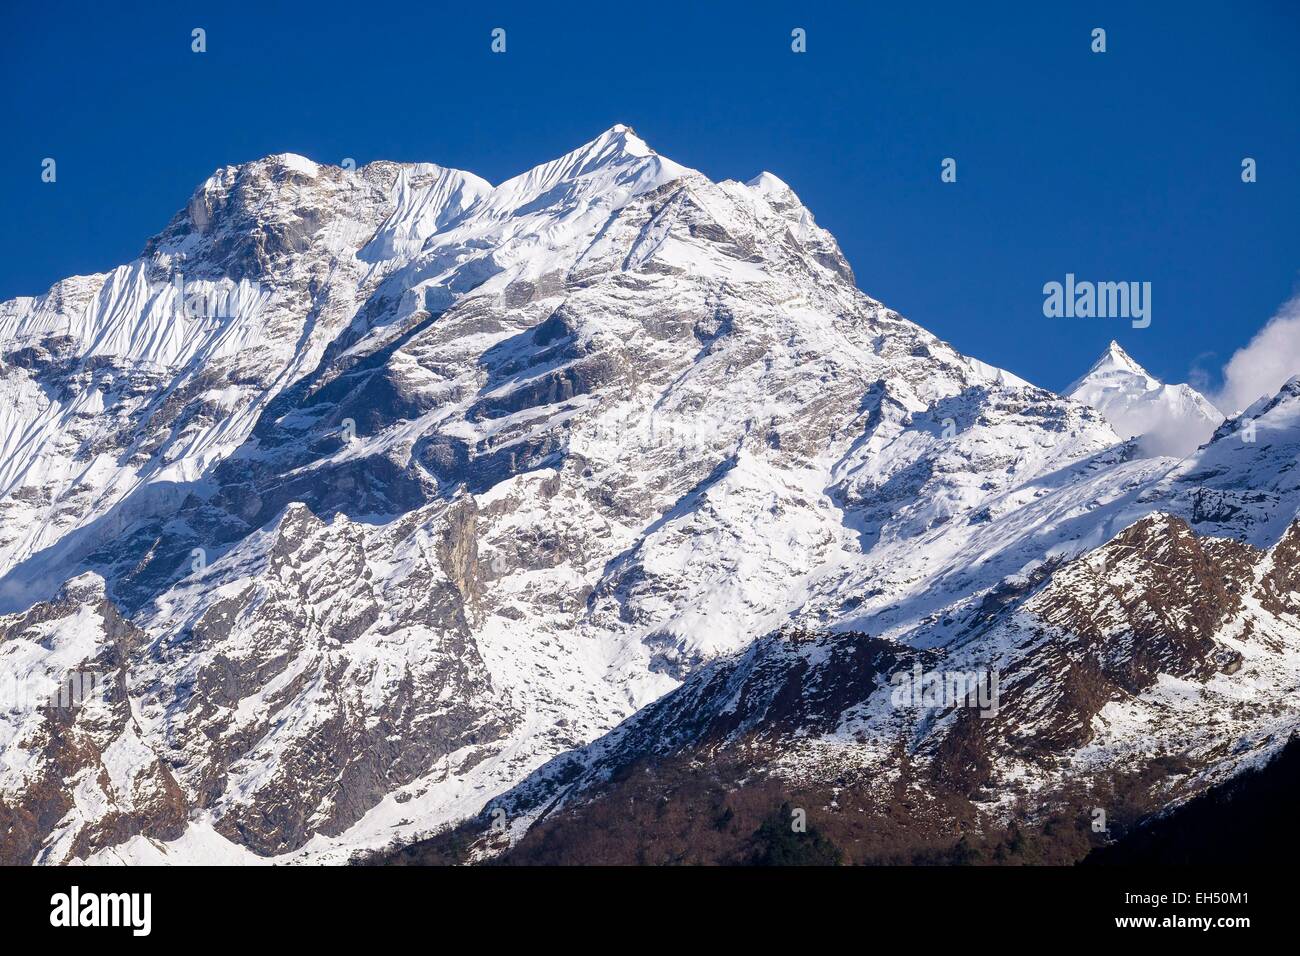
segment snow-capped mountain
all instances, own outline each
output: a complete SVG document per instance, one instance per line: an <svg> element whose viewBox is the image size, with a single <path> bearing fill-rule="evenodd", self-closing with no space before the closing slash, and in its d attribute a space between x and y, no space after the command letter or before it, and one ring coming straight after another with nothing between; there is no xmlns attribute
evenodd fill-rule
<svg viewBox="0 0 1300 956"><path fill-rule="evenodd" d="M956 746L948 718L911 724L872 693L885 662L994 660L1016 687L1003 739L1068 725L1032 758L999 743L990 787L1008 779L1050 790L1040 765L1098 741L1111 704L1140 714L1097 745L1095 766L1143 766L1154 725L1170 720L1198 746L1238 746L1237 763L1267 752L1297 707L1281 690L1300 644L1286 573L1268 576L1299 507L1295 383L1184 462L1136 455L1097 411L965 356L859 291L834 239L775 175L718 183L660 156L619 125L570 153L497 185L445 167L377 162L352 172L287 154L217 171L134 263L0 305L0 666L30 696L46 699L76 673L94 674L92 693L72 707L0 708L0 845L4 862L334 861L416 839L506 801L516 837L534 823L557 766L600 777L596 753L657 753L672 737L656 714L756 714L755 732L807 742L778 753L789 774L824 772L827 737L860 740L846 766ZM1195 640L1174 626L1153 633L1159 652L1132 645L1147 612L1121 596L1108 622L1086 629L1044 594L1075 594L1060 577L1126 555L1127 535L1194 555L1170 607L1196 607ZM1258 687L1270 711L1225 725L1165 703L1212 680L1224 701ZM843 649L853 667L812 683L835 691L815 701L769 681L756 699L742 675L758 659L772 679L834 665ZM1245 590L1230 619L1202 620L1209 561L1227 562ZM1080 703L1066 664L1101 654L1107 662ZM1105 563L1095 588L1123 588ZM1207 531L1245 550L1199 542ZM1227 672L1229 650L1250 664ZM1214 758L1206 779L1235 764ZM789 713L778 722L763 693Z"/></svg>
<svg viewBox="0 0 1300 956"><path fill-rule="evenodd" d="M1201 445L1223 421L1225 417L1202 395L1188 384L1167 385L1152 376L1127 354L1116 341L1112 341L1105 352L1087 373L1065 390L1066 396L1097 408L1122 438L1138 438L1144 452L1154 455L1185 456Z"/></svg>

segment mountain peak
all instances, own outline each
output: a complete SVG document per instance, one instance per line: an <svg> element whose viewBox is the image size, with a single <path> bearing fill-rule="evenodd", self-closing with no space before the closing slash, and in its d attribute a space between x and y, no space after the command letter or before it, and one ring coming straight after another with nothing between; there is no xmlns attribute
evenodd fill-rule
<svg viewBox="0 0 1300 956"><path fill-rule="evenodd" d="M761 193L766 194L776 192L792 192L787 183L768 171L763 171L744 184Z"/></svg>
<svg viewBox="0 0 1300 956"><path fill-rule="evenodd" d="M1106 349L1083 376L1071 383L1062 393L1072 398L1078 392L1094 382L1119 378L1128 379L1135 376L1141 380L1140 384L1143 391L1160 387L1161 381L1153 376L1124 350L1116 340L1111 340Z"/></svg>
<svg viewBox="0 0 1300 956"><path fill-rule="evenodd" d="M657 155L654 150L627 125L619 123L606 130L594 139L572 151L569 155L581 154L597 156L607 160L616 160L624 157L641 158Z"/></svg>
<svg viewBox="0 0 1300 956"><path fill-rule="evenodd" d="M592 140L557 158L539 165L500 184L485 199L480 215L496 220L538 212L544 209L574 212L601 198L608 207L616 207L634 195L680 177L690 175L693 171L657 154L628 126L617 123Z"/></svg>
<svg viewBox="0 0 1300 956"><path fill-rule="evenodd" d="M290 152L283 152L266 157L266 162L271 165L282 167L306 176L314 178L319 173L319 164L302 155Z"/></svg>
<svg viewBox="0 0 1300 956"><path fill-rule="evenodd" d="M604 132L599 138L620 138L625 140L634 141L644 146L644 141L639 138L633 128L623 123L616 123Z"/></svg>
<svg viewBox="0 0 1300 956"><path fill-rule="evenodd" d="M1111 371L1123 371L1148 378L1155 382L1160 382L1149 374L1142 365L1135 360L1117 341L1112 339L1108 345L1105 351L1093 366L1089 373Z"/></svg>
<svg viewBox="0 0 1300 956"><path fill-rule="evenodd" d="M761 197L775 210L789 218L797 220L802 219L812 223L812 216L806 209L797 195L787 183L775 175L767 171L763 171L744 184L745 188Z"/></svg>
<svg viewBox="0 0 1300 956"><path fill-rule="evenodd" d="M1144 451L1151 454L1183 457L1209 438L1223 418L1200 393L1187 384L1166 385L1149 373L1113 339L1103 354L1082 377L1070 385L1064 393L1068 397L1089 405L1100 411L1121 438L1140 437Z"/></svg>

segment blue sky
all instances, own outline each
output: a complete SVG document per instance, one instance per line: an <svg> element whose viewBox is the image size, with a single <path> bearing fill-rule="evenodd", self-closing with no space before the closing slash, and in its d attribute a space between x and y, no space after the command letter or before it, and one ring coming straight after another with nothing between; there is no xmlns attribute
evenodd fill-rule
<svg viewBox="0 0 1300 956"><path fill-rule="evenodd" d="M1115 337L1155 374L1182 382L1196 368L1211 375L1298 290L1300 252L1300 3L1033 3L977 4L775 3L363 4L311 3L10 4L0 18L0 115L8 146L0 152L0 299L41 292L64 275L101 271L133 258L216 167L290 150L320 161L425 160L470 170L496 182L575 147L623 121L663 154L718 179L746 179L766 168L787 181L840 242L866 291L964 350L1051 388L1063 388ZM1071 272L1083 279L1152 283L1152 326L1138 331L1124 320L1043 317L1043 284ZM1239 164L1247 155L1258 160L1258 182L1242 184ZM507 29L507 54L490 53L490 31ZM207 29L208 53L190 52L193 27ZM1092 28L1107 29L1107 53L1090 52ZM792 28L806 29L808 53L790 52ZM40 182L44 157L58 160L57 183ZM939 181L944 157L957 159L957 183Z"/></svg>

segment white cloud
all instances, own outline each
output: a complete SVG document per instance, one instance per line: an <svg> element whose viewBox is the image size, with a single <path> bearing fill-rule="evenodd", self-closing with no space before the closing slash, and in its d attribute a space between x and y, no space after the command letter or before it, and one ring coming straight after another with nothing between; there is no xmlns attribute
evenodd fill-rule
<svg viewBox="0 0 1300 956"><path fill-rule="evenodd" d="M1300 373L1300 295L1286 302L1245 347L1237 351L1225 366L1223 372L1223 386L1218 393L1211 396L1214 403L1228 415L1236 414L1261 397L1274 395L1288 379Z"/></svg>

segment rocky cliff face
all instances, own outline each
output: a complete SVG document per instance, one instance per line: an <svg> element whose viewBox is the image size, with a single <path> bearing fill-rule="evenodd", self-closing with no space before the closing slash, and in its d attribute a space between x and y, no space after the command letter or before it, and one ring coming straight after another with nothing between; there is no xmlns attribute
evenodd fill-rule
<svg viewBox="0 0 1300 956"><path fill-rule="evenodd" d="M0 863L16 865L84 857L139 835L160 840L177 839L186 831L187 798L166 763L148 746L133 712L129 685L131 668L147 645L147 636L118 613L94 575L84 575L68 581L55 600L34 605L24 613L0 617L0 660L4 668L5 713L0 718L0 741L7 758L0 807Z"/></svg>
<svg viewBox="0 0 1300 956"><path fill-rule="evenodd" d="M50 681L85 666L115 671L122 716L79 747L76 767L116 766L93 812L76 808L76 770L51 749L51 727L13 713L0 778L0 819L24 820L12 860L337 861L475 816L487 801L563 766L587 767L587 750L655 726L636 754L744 732L775 742L834 734L850 713L890 731L864 745L883 760L903 734L921 756L948 747L976 764L943 784L964 795L1031 773L1013 738L1041 729L1043 754L1087 746L1117 693L1152 702L1163 681L1245 680L1249 653L1224 643L1232 612L1280 648L1295 642L1286 531L1297 510L1295 406L1287 393L1252 418L1249 444L1227 423L1195 461L1136 456L1095 411L964 356L860 292L834 240L775 176L717 183L657 155L625 126L498 186L441 166L376 163L351 173L286 155L216 172L136 263L0 306L0 592L5 654L29 655ZM994 742L880 712L876 684L888 669L942 661L997 663L1010 686ZM74 660L46 643L32 621L54 609L116 621L133 634L110 664L89 646ZM1125 533L1179 558L1173 577L1119 598L1110 566L1086 576L1090 551L1119 562ZM1126 637L1075 619L1104 603L1134 622ZM1143 616L1170 594L1196 626L1165 629ZM780 759L818 774L826 749L773 745ZM721 679L735 700L724 719L715 707Z"/></svg>

